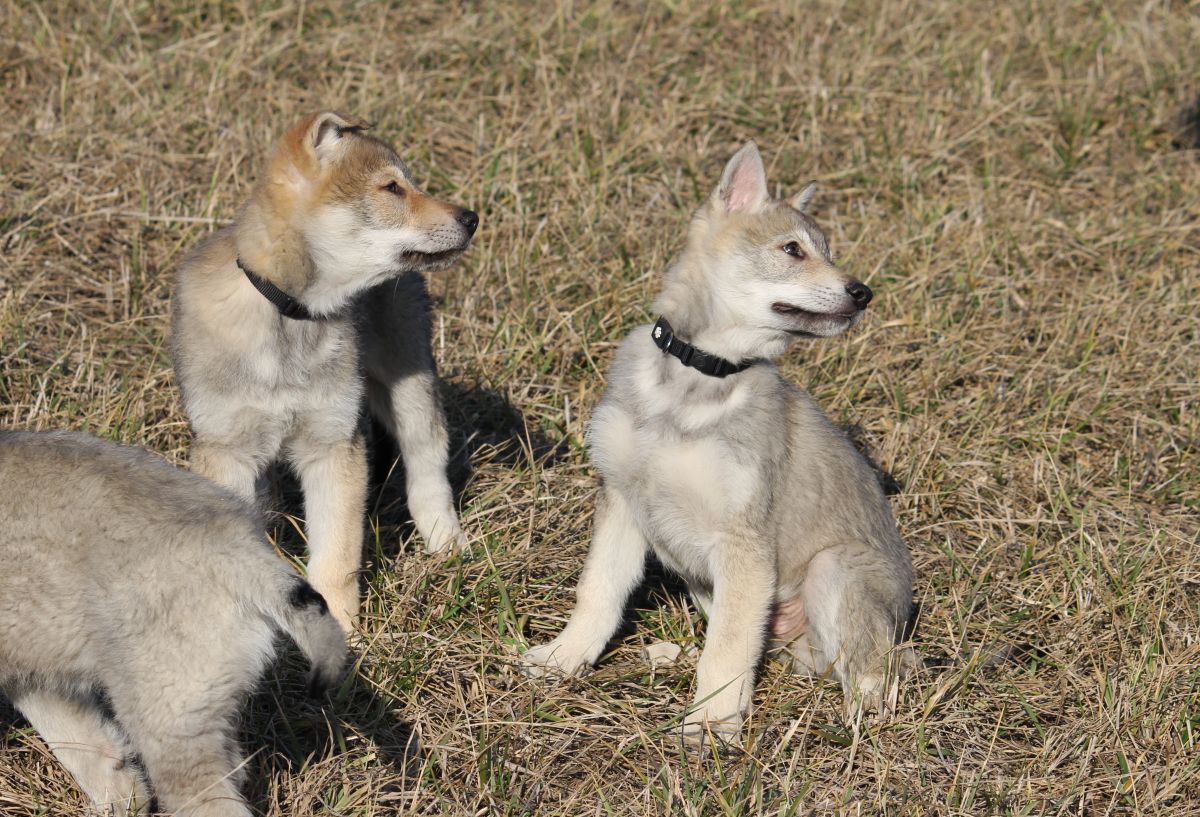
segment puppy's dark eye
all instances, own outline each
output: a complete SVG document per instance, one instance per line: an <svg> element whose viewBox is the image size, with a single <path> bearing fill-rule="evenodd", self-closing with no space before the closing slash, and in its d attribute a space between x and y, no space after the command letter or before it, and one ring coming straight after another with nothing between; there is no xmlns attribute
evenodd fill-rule
<svg viewBox="0 0 1200 817"><path fill-rule="evenodd" d="M786 253L798 259L802 260L806 258L806 254L798 242L792 241L782 246L782 250Z"/></svg>
<svg viewBox="0 0 1200 817"><path fill-rule="evenodd" d="M404 197L406 191L395 180L386 185L383 189L399 197Z"/></svg>

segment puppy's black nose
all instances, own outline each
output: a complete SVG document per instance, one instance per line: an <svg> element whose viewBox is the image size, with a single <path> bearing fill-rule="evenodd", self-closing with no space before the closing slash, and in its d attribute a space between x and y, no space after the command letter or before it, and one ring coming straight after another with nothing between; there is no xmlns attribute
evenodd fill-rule
<svg viewBox="0 0 1200 817"><path fill-rule="evenodd" d="M457 221L466 228L468 235L473 235L477 228L479 222L479 218L477 213L473 211L464 209L459 212L456 218Z"/></svg>
<svg viewBox="0 0 1200 817"><path fill-rule="evenodd" d="M845 290L853 300L856 306L860 309L864 309L872 300L873 294L870 288L861 282L854 282L846 286Z"/></svg>

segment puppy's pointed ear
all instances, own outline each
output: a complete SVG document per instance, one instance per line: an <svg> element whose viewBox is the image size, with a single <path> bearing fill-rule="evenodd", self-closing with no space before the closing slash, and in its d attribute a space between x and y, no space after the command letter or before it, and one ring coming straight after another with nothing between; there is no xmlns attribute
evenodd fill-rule
<svg viewBox="0 0 1200 817"><path fill-rule="evenodd" d="M308 116L295 125L285 136L277 148L272 166L277 178L291 184L299 184L305 179L314 179L320 174L321 168L338 155L348 134L368 128L369 124L358 117L348 116L331 111L323 111Z"/></svg>
<svg viewBox="0 0 1200 817"><path fill-rule="evenodd" d="M789 199L790 206L800 212L805 212L815 195L817 188L817 183L814 181L805 186L801 191Z"/></svg>
<svg viewBox="0 0 1200 817"><path fill-rule="evenodd" d="M332 111L324 111L315 115L307 130L307 142L318 159L323 161L338 150L342 139L345 135L370 128L370 124L359 117L343 115Z"/></svg>
<svg viewBox="0 0 1200 817"><path fill-rule="evenodd" d="M727 163L719 185L714 194L714 200L726 213L755 212L763 206L768 199L767 183L762 159L755 143L751 139Z"/></svg>

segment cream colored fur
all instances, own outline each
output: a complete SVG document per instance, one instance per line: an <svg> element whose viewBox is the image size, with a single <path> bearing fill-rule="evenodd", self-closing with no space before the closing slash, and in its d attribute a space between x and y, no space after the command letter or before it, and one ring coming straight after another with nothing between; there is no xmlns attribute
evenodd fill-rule
<svg viewBox="0 0 1200 817"><path fill-rule="evenodd" d="M251 813L239 792L243 760L235 741L238 712L273 656L278 632L287 632L312 661L314 682L327 685L341 677L347 654L344 636L319 595L279 559L264 537L256 514L233 494L192 473L176 469L144 451L116 446L79 433L0 432L0 689L36 729L100 812L123 815L136 806L145 815L154 793L162 809L182 817L248 817Z"/></svg>
<svg viewBox="0 0 1200 817"><path fill-rule="evenodd" d="M709 616L706 644L698 664L695 702L684 717L684 734L695 741L708 733L734 741L752 704L755 667L766 649L787 653L799 670L837 677L848 695L875 707L889 703L893 664L911 664L910 652L890 653L910 617L912 576L909 556L871 467L804 392L783 380L772 362L799 337L830 337L858 324L870 291L833 265L823 233L800 208L811 200L811 186L789 202L770 200L758 150L750 142L730 160L718 188L692 221L686 248L670 268L655 309L672 323L677 336L732 361L758 361L745 371L720 379L699 373L656 348L648 325L635 328L617 350L606 392L589 425L589 450L602 481L593 542L578 586L576 608L560 636L523 654L527 671L574 673L595 663L620 623L627 598L639 581L649 552L686 580L693 597Z"/></svg>

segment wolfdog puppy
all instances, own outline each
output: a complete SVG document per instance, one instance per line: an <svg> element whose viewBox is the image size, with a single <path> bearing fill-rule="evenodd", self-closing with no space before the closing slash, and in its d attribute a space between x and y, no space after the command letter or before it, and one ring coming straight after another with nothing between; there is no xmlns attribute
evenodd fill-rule
<svg viewBox="0 0 1200 817"><path fill-rule="evenodd" d="M311 682L317 687L337 681L348 657L343 634L320 595L279 559L265 540L255 514L240 499L199 476L172 467L148 453L72 433L0 432L0 651L0 689L32 724L100 810L122 814L135 807L147 811L152 790L162 809L191 817L248 817L251 813L239 793L242 759L234 741L236 713L274 653L276 632L287 632L312 663ZM139 757L145 780L130 761Z"/></svg>
<svg viewBox="0 0 1200 817"><path fill-rule="evenodd" d="M571 674L596 662L621 621L624 603L641 578L648 550L683 579L709 618L706 645L699 661L695 703L684 719L685 736L700 741L706 730L723 739L735 739L751 704L755 668L766 646L785 651L798 669L839 679L846 693L877 707L886 691L889 650L901 636L911 609L911 562L887 503L867 462L804 392L784 380L773 363L797 338L835 337L858 323L873 293L833 264L824 234L806 213L814 185L787 201L770 199L761 156L752 141L732 156L712 197L693 217L685 248L669 269L655 309L663 317L654 325L636 328L616 353L606 392L588 428L590 453L602 479L593 541L577 590L577 605L560 636L522 656L532 675L549 669Z"/></svg>
<svg viewBox="0 0 1200 817"><path fill-rule="evenodd" d="M359 417L365 393L370 410L396 437L405 465L408 507L428 552L445 551L464 542L447 476L448 436L437 389L423 271L445 268L467 248L479 222L475 213L424 194L393 147L363 132L369 125L357 118L324 111L307 117L282 137L258 185L232 225L213 234L188 256L179 270L173 300L172 358L195 439L192 467L249 500L255 499L257 480L271 462L282 457L296 469L304 492L309 549L308 576L344 627L350 629L359 609L358 572L363 541L367 464Z"/></svg>

